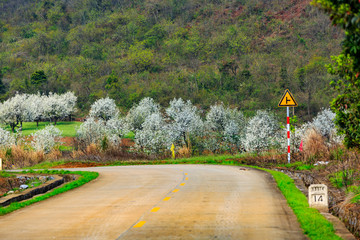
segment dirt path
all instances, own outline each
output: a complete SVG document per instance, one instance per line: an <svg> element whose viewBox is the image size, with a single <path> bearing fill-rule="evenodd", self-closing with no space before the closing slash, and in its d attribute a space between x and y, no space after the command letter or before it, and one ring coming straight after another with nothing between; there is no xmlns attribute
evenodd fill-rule
<svg viewBox="0 0 360 240"><path fill-rule="evenodd" d="M305 239L293 213L269 176L265 173L255 170L242 171L239 167L190 165L102 167L89 169L100 173L99 178L84 186L44 201L14 212L8 215L0 217L0 239L262 239Z"/></svg>

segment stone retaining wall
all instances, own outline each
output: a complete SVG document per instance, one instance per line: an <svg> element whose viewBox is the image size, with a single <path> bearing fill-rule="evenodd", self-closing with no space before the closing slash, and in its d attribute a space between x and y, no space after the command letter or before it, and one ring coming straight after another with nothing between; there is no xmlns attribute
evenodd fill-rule
<svg viewBox="0 0 360 240"><path fill-rule="evenodd" d="M55 180L51 180L36 188L32 189L28 189L18 194L12 194L1 198L0 201L0 206L4 207L12 203L13 202L17 202L25 200L31 198L36 195L44 193L58 186L59 186L65 182L65 178L62 176L54 176Z"/></svg>

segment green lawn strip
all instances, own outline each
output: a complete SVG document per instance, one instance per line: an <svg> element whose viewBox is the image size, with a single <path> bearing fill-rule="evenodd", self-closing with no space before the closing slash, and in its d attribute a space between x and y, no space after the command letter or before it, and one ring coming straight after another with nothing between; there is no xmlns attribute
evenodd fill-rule
<svg viewBox="0 0 360 240"><path fill-rule="evenodd" d="M34 197L28 200L20 202L16 202L12 203L8 206L4 207L0 207L0 215L4 215L24 207L32 204L46 199L56 195L62 193L80 186L98 177L99 174L96 172L75 171L55 170L47 170L35 171L29 170L31 171L23 171L22 173L48 174L72 174L81 175L78 179L71 182L65 184L55 189L40 196Z"/></svg>
<svg viewBox="0 0 360 240"><path fill-rule="evenodd" d="M80 126L82 122L77 122L73 121L71 122L59 121L61 122L57 122L56 127L60 130L62 131L62 136L65 137L75 137L76 135L76 129ZM23 122L22 133L25 136L31 135L33 133L44 128L48 125L52 124L54 123L46 122L39 122L39 126L37 126L36 122ZM7 130L11 131L10 126L5 126Z"/></svg>

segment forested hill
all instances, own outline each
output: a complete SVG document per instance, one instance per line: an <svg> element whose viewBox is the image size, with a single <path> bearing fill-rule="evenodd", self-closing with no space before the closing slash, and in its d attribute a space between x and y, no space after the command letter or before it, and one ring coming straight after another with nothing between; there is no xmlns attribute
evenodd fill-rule
<svg viewBox="0 0 360 240"><path fill-rule="evenodd" d="M327 17L309 4L309 0L0 0L0 67L1 73L0 96L3 100L19 92L64 92L71 89L79 98L79 108L85 111L96 99L109 95L124 111L144 97L151 97L165 106L173 97L183 97L204 108L221 101L226 104L239 107L246 112L258 109L275 108L285 89L289 88L300 105L296 110L299 115L315 114L321 107L328 106L334 94L328 83L335 77L328 75L324 65L330 62L330 56L339 54L343 33L331 25Z"/></svg>

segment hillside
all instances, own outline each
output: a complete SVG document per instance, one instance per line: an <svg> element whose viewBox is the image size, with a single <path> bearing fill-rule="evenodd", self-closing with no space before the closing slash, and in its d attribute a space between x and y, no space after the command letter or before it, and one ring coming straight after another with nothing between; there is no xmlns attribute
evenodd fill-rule
<svg viewBox="0 0 360 240"><path fill-rule="evenodd" d="M125 111L142 98L148 96L165 105L174 97L189 99L203 108L220 101L238 107L248 114L257 109L277 109L277 104L285 88L289 88L299 103L296 113L304 119L314 115L322 107L327 107L335 93L328 84L334 77L327 74L324 65L330 62L330 56L339 54L343 33L330 25L329 18L310 5L308 0L123 0L11 0L0 0L0 80L0 98L5 99L19 92L64 92L71 89L79 98L78 107L85 112L96 99L109 95Z"/></svg>

